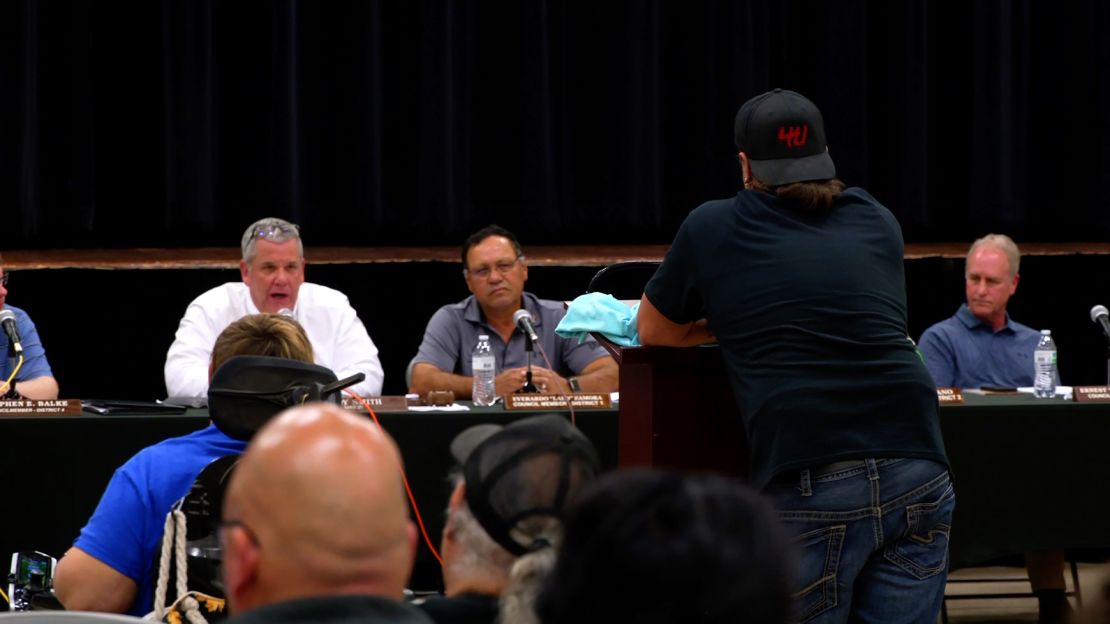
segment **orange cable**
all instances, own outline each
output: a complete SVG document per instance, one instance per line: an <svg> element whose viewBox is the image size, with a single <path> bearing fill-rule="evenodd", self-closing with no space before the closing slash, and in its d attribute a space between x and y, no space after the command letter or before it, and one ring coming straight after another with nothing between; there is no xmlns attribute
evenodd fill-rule
<svg viewBox="0 0 1110 624"><path fill-rule="evenodd" d="M422 535L427 546L441 567L443 566L443 560L432 542L428 534L402 463L398 465L404 486L415 516ZM377 426L383 431L385 431L381 425L375 412L368 402L354 392L349 389L344 389L345 392L359 402L367 411Z"/></svg>

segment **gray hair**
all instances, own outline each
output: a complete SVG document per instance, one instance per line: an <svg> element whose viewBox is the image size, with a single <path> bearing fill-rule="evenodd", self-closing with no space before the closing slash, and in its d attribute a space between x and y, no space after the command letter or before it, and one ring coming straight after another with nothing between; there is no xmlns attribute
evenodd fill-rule
<svg viewBox="0 0 1110 624"><path fill-rule="evenodd" d="M455 539L459 544L460 556L453 561L444 563L451 566L453 572L460 576L472 576L478 573L493 577L507 579L516 557L496 543L481 526L464 501L457 508L448 511L446 522L447 530L452 531Z"/></svg>
<svg viewBox="0 0 1110 624"><path fill-rule="evenodd" d="M1011 277L1018 274L1020 262L1020 252L1018 247L1014 241L1008 236L1003 234L995 234L991 233L976 240L972 244L968 252L967 259L969 260L976 250L980 247L986 245L997 249L1005 254L1008 260Z"/></svg>
<svg viewBox="0 0 1110 624"><path fill-rule="evenodd" d="M297 225L279 218L268 217L258 220L246 229L241 240L242 259L249 264L256 255L256 244L258 239L262 238L274 243L281 243L291 240L297 240L299 255L303 257L303 244L300 238L299 229Z"/></svg>
<svg viewBox="0 0 1110 624"><path fill-rule="evenodd" d="M554 568L557 560L556 544L552 545L524 555L517 559L511 569L509 582L501 597L499 608L499 623L504 624L540 624L535 610L536 600L547 578ZM552 518L546 518L547 521L560 524Z"/></svg>
<svg viewBox="0 0 1110 624"><path fill-rule="evenodd" d="M453 561L445 562L456 576L480 575L507 580L500 601L498 622L505 624L538 624L539 620L535 613L535 601L544 582L554 567L557 557L556 550L562 541L563 529L561 520L545 516L525 520L528 534L546 540L551 546L517 557L496 543L480 525L464 499L458 507L448 510L446 524L460 547L461 555ZM450 479L456 486L465 481L460 472L454 471Z"/></svg>

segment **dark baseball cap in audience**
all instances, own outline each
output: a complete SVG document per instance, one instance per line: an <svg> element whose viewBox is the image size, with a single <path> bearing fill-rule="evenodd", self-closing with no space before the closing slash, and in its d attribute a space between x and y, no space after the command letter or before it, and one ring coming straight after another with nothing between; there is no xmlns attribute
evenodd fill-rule
<svg viewBox="0 0 1110 624"><path fill-rule="evenodd" d="M504 426L484 424L468 428L455 437L450 446L451 453L463 468L467 504L472 514L492 539L511 553L520 556L549 545L545 539L530 534L528 520L540 516L561 518L565 507L584 486L594 480L600 471L600 464L596 450L584 435L560 414L545 414L523 419Z"/></svg>

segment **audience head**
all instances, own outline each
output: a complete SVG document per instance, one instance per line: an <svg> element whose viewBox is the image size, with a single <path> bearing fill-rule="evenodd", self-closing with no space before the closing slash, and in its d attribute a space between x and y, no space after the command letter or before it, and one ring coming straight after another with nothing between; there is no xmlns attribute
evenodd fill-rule
<svg viewBox="0 0 1110 624"><path fill-rule="evenodd" d="M584 435L559 414L545 414L519 420L503 427L490 424L474 426L462 432L451 443L451 453L461 463L466 505L487 534L506 551L518 556L549 546L549 539L534 530L536 519L560 518L567 503L586 484L595 478L600 469L597 451Z"/></svg>
<svg viewBox="0 0 1110 624"><path fill-rule="evenodd" d="M826 212L846 186L836 177L835 165L828 152L822 114L813 102L794 91L775 89L750 99L740 107L734 121L734 139L738 149L745 188L766 192L806 209Z"/></svg>
<svg viewBox="0 0 1110 624"><path fill-rule="evenodd" d="M304 254L298 226L279 218L266 218L253 223L244 233L241 243L242 258L240 263L241 275L250 292L252 301L260 312L276 313L282 308L294 310L300 286L304 283Z"/></svg>
<svg viewBox="0 0 1110 624"><path fill-rule="evenodd" d="M285 407L321 397L313 391L336 380L334 372L314 364L312 348L302 327L292 318L274 314L246 315L232 323L219 335L213 348L208 393L209 414L216 426L232 438L247 440L266 422Z"/></svg>
<svg viewBox="0 0 1110 624"><path fill-rule="evenodd" d="M1009 300L1016 291L1019 280L1020 253L1018 247L1009 236L998 234L989 234L974 242L969 250L965 267L965 280L967 304L973 315L985 321L993 321L997 326L1002 323Z"/></svg>
<svg viewBox="0 0 1110 624"><path fill-rule="evenodd" d="M361 594L400 599L412 568L417 536L410 520L400 474L401 458L394 441L379 427L332 404L316 403L285 410L255 436L236 468L227 491L222 532L225 584L232 613L240 613L271 603L316 596Z"/></svg>
<svg viewBox="0 0 1110 624"><path fill-rule="evenodd" d="M221 365L233 356L248 355L277 357L309 363L314 361L313 349L303 328L294 318L283 315L262 313L244 316L228 325L219 335L213 347L210 366L210 378Z"/></svg>
<svg viewBox="0 0 1110 624"><path fill-rule="evenodd" d="M590 441L561 415L547 414L519 420L503 427L490 424L477 425L460 433L451 443L451 452L460 465L444 531L443 547L445 584L449 596L464 593L502 594L503 620L518 622L522 618L511 611L531 611L531 599L554 560L554 548L562 538L562 511L600 471L598 456Z"/></svg>
<svg viewBox="0 0 1110 624"><path fill-rule="evenodd" d="M537 613L544 624L590 621L610 621L664 623L726 623L781 624L789 620L792 564L789 544L771 507L754 491L725 477L684 475L648 470L630 470L607 475L584 491L565 519L565 535L557 563L537 601Z"/></svg>
<svg viewBox="0 0 1110 624"><path fill-rule="evenodd" d="M512 233L496 225L490 225L467 238L462 249L463 274L468 287L484 310L515 310L520 308L524 285L528 276L528 267L520 244Z"/></svg>

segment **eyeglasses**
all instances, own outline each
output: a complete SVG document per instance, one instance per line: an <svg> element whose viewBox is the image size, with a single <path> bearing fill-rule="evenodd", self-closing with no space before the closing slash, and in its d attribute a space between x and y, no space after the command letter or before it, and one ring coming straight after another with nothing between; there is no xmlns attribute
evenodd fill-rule
<svg viewBox="0 0 1110 624"><path fill-rule="evenodd" d="M467 270L468 275L472 276L478 279L484 280L489 278L493 270L496 270L499 274L504 275L512 271L520 260L519 257L511 261L504 261L496 263L493 267L483 266L474 270Z"/></svg>
<svg viewBox="0 0 1110 624"><path fill-rule="evenodd" d="M250 238L266 239L270 239L293 235L294 236L299 235L299 226L295 224L290 224L292 227L280 224L263 225L255 226L251 231Z"/></svg>

